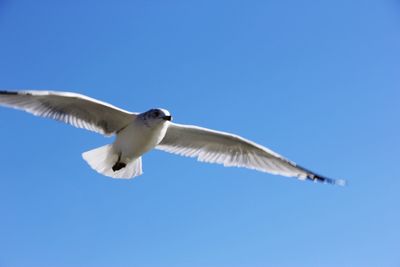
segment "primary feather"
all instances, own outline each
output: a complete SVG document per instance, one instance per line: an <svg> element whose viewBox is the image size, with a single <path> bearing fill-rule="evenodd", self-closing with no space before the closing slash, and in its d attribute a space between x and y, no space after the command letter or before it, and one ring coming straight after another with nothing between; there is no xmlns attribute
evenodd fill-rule
<svg viewBox="0 0 400 267"><path fill-rule="evenodd" d="M297 177L302 180L308 179L325 183L343 185L345 181L331 179L317 174L306 169L287 159L267 148L239 136L223 132L195 126L186 125L171 123L164 138L156 148L168 152L189 157L194 157L203 162L222 164L225 166L230 166L243 167L269 173L287 176Z"/></svg>
<svg viewBox="0 0 400 267"><path fill-rule="evenodd" d="M79 128L83 128L89 130L106 135L110 135L118 131L124 127L135 118L135 114L116 107L110 104L76 93L47 91L20 91L16 92L0 91L0 105L6 106L26 111L35 115L61 121Z"/></svg>

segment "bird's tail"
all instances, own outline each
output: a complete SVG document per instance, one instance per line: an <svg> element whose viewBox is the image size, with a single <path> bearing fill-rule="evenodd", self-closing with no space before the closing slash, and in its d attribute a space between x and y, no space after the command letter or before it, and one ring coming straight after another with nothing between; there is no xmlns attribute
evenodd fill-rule
<svg viewBox="0 0 400 267"><path fill-rule="evenodd" d="M91 168L95 170L99 173L109 177L123 179L128 179L142 174L142 162L141 157L132 160L128 162L120 162L120 156L115 150L112 144L110 144L82 153L83 159L89 164Z"/></svg>

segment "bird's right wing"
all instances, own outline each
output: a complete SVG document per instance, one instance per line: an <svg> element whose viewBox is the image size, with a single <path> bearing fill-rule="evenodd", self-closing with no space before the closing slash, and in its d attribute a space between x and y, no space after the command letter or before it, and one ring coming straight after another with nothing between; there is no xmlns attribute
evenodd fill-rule
<svg viewBox="0 0 400 267"><path fill-rule="evenodd" d="M243 167L260 171L279 175L296 177L302 180L307 179L320 182L333 184L344 185L345 181L331 179L317 174L306 169L287 159L267 148L236 135L195 126L185 125L170 123L164 138L156 148L168 152L190 157L196 157L199 161L222 164L225 166L230 166Z"/></svg>
<svg viewBox="0 0 400 267"><path fill-rule="evenodd" d="M0 105L22 110L38 116L54 119L64 122L79 128L83 128L89 130L106 135L110 135L119 131L135 119L136 115L132 113L116 107L112 105L77 93L48 91L35 91L18 91L14 92L6 91L0 91Z"/></svg>

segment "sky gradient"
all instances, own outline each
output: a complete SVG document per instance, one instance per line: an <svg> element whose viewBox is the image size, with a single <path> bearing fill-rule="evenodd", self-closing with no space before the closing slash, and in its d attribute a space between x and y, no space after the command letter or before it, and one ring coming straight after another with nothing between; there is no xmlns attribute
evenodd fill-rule
<svg viewBox="0 0 400 267"><path fill-rule="evenodd" d="M347 267L400 266L400 176L399 172L400 128L400 5L398 1L338 0L318 3L314 1L103 1L26 1L0 0L0 88L9 90L26 89L57 90L79 92L131 111L144 111L154 107L163 107L172 112L175 122L192 124L235 133L259 143L312 170L333 178L345 178L349 184L345 188L319 184L242 169L207 164L159 151L152 151L143 157L143 175L130 181L118 181L97 174L81 159L81 153L114 141L93 133L10 109L0 108L1 167L0 184L0 267L7 267L104 267L157 266L190 267L336 266Z"/></svg>

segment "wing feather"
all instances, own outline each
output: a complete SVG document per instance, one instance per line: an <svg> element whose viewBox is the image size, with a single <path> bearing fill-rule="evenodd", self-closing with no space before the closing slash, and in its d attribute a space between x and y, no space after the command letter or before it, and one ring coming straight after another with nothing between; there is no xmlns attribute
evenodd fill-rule
<svg viewBox="0 0 400 267"><path fill-rule="evenodd" d="M32 91L19 91L15 92L7 91L0 91L0 105L22 110L33 114L34 115L53 119L67 123L76 127L85 129L106 135L110 135L120 130L136 117L135 114L116 107L112 105L77 93L48 91Z"/></svg>
<svg viewBox="0 0 400 267"><path fill-rule="evenodd" d="M267 148L239 136L196 126L178 124L170 123L164 138L156 148L168 152L184 156L197 158L200 161L204 162L221 164L228 167L243 167L273 174L292 177L296 177L301 180L307 179L320 182L340 185L344 185L345 181L331 179L317 174L306 169L287 159Z"/></svg>

